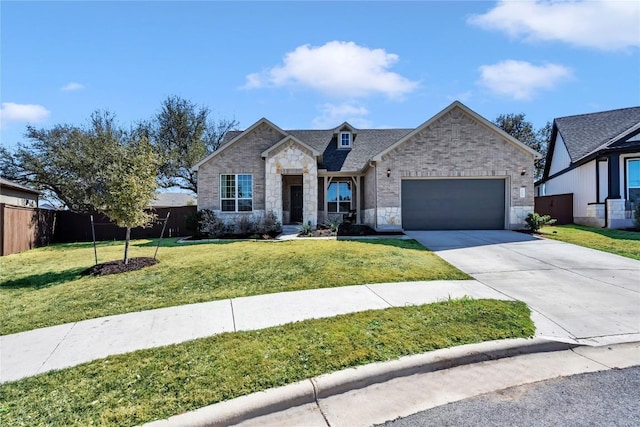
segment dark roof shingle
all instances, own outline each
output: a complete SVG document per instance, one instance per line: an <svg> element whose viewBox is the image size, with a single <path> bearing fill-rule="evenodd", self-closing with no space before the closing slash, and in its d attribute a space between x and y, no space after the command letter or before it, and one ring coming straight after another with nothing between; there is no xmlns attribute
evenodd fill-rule
<svg viewBox="0 0 640 427"><path fill-rule="evenodd" d="M569 153L572 162L576 162L601 146L614 138L634 126L640 123L640 107L631 107L622 109L557 118L555 119L555 123Z"/></svg>

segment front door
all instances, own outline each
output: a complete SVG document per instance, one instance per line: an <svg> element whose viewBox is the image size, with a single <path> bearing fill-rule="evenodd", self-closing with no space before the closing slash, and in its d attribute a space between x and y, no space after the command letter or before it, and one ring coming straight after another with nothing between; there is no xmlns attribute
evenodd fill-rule
<svg viewBox="0 0 640 427"><path fill-rule="evenodd" d="M302 186L297 185L290 187L291 196L291 200L290 223L301 223L303 220L303 191Z"/></svg>

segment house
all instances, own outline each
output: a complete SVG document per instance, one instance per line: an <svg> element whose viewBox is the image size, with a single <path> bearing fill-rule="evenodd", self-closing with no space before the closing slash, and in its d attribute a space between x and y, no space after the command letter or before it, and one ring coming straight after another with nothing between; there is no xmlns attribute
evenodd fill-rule
<svg viewBox="0 0 640 427"><path fill-rule="evenodd" d="M507 134L457 100L415 129L358 129L346 122L331 130L283 130L263 117L243 132L230 133L219 148L194 166L198 174L198 209L211 209L229 221L235 221L240 215L274 213L284 224L309 223L313 226L352 213L357 221L379 230L446 229L522 229L526 215L533 211L533 163L538 153Z"/></svg>
<svg viewBox="0 0 640 427"><path fill-rule="evenodd" d="M38 200L40 193L39 191L35 190L0 177L0 202L9 205L23 207L29 207L34 208L38 207Z"/></svg>
<svg viewBox="0 0 640 427"><path fill-rule="evenodd" d="M632 227L633 209L640 201L640 107L633 107L602 112L555 118L543 178L536 183L536 195L544 196L573 193L573 219L576 224L600 227L617 228Z"/></svg>
<svg viewBox="0 0 640 427"><path fill-rule="evenodd" d="M189 206L196 206L196 200L195 196L189 193L175 192L157 192L155 198L149 205L149 207L156 208L169 208Z"/></svg>

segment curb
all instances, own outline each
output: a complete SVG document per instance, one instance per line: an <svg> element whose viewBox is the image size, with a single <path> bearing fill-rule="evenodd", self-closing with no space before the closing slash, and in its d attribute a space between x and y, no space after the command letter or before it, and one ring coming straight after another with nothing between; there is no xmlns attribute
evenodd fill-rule
<svg viewBox="0 0 640 427"><path fill-rule="evenodd" d="M211 405L192 411L144 424L145 427L167 427L190 426L196 427L213 426L226 426L306 404L316 403L320 399L401 377L447 369L464 365L528 354L561 351L568 350L579 346L578 344L547 340L539 338L527 339L515 339L491 341L442 349L389 361L355 367L319 376L284 386L250 394Z"/></svg>

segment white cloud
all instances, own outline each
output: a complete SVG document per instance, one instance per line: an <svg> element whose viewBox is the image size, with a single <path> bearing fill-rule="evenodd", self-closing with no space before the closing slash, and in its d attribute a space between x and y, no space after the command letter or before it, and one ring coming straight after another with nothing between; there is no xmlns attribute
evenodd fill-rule
<svg viewBox="0 0 640 427"><path fill-rule="evenodd" d="M71 82L66 85L60 88L61 91L75 91L80 90L85 88L85 86L83 84L75 82Z"/></svg>
<svg viewBox="0 0 640 427"><path fill-rule="evenodd" d="M293 51L286 54L281 65L266 70L261 73L247 74L244 88L248 89L264 87L303 86L312 88L330 96L357 97L378 93L393 98L401 97L417 88L418 84L396 73L389 71L389 68L399 60L398 54L387 53L384 49L371 49L360 46L353 42L331 41L322 46L316 47L308 45L299 46Z"/></svg>
<svg viewBox="0 0 640 427"><path fill-rule="evenodd" d="M553 88L560 82L571 77L572 73L570 69L561 65L555 64L546 64L541 66L537 66L525 61L506 60L492 65L484 65L479 67L481 75L479 83L493 92L501 95L505 95L513 98L517 100L527 100L533 98L536 92L540 90Z"/></svg>
<svg viewBox="0 0 640 427"><path fill-rule="evenodd" d="M5 128L9 123L24 122L33 122L33 123L42 121L46 119L50 116L50 111L41 105L33 104L20 104L9 102L3 102L0 111L0 128Z"/></svg>
<svg viewBox="0 0 640 427"><path fill-rule="evenodd" d="M352 103L345 103L337 105L326 103L317 107L321 114L321 115L313 119L312 123L315 128L322 129L330 129L346 121L356 128L371 128L371 122L364 117L370 113L365 107L356 105Z"/></svg>
<svg viewBox="0 0 640 427"><path fill-rule="evenodd" d="M556 1L506 1L502 0L487 13L470 17L467 21L482 28L503 31L513 37L521 36L528 40L559 41L578 46L607 50L615 50L640 46L639 28L640 16L640 1L623 1L597 0L564 2Z"/></svg>

